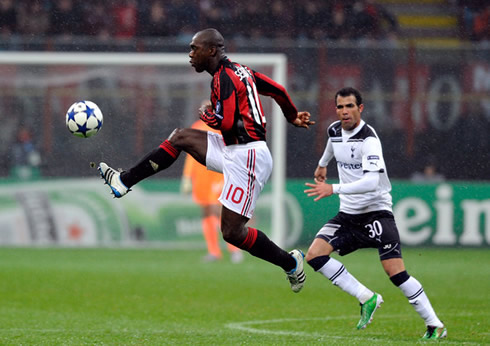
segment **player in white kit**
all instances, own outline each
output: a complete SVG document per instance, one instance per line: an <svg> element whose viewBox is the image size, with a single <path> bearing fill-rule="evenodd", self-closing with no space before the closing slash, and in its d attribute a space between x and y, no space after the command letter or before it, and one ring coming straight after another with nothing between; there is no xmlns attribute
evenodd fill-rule
<svg viewBox="0 0 490 346"><path fill-rule="evenodd" d="M399 233L392 212L391 186L387 173L383 156L381 143L374 129L360 119L364 107L361 94L355 88L343 88L336 93L335 98L338 119L328 127L328 141L324 152L314 173L315 183L305 183L309 188L304 191L309 196L315 196L315 201L339 193L340 203L339 213L331 219L319 230L306 255L307 262L313 269L328 278L332 283L359 300L361 307L361 316L356 329L364 329L372 320L375 311L383 302L383 296L370 290L349 273L342 263L330 256L334 250L342 256L362 248L377 248L383 268L393 283L402 291L416 311L424 319L427 329L422 339L438 339L446 337L447 329L437 316L420 282L407 273L402 257ZM334 157L336 161L339 177L339 184L326 184L327 165Z"/></svg>

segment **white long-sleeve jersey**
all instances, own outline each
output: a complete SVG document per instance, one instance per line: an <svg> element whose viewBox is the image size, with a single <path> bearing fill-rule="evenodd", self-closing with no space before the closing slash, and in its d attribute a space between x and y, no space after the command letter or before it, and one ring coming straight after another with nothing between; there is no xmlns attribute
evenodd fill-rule
<svg viewBox="0 0 490 346"><path fill-rule="evenodd" d="M340 211L351 214L359 214L373 211L386 210L392 211L391 184L388 177L383 156L381 143L374 129L362 120L360 124L353 131L346 131L342 129L340 121L336 121L329 126L328 131L329 136L325 150L319 162L319 167L326 167L332 159L336 159L339 176L339 184L333 184L333 192L339 194L340 200Z"/></svg>

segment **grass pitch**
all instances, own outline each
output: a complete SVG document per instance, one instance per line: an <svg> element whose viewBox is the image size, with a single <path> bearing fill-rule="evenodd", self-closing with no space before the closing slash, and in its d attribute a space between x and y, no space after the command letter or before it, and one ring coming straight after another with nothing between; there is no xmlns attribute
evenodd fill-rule
<svg viewBox="0 0 490 346"><path fill-rule="evenodd" d="M348 345L411 345L417 343L425 329L424 324L399 290L393 286L383 271L376 250L363 250L340 259L351 273L370 288L381 293L385 301L366 330L358 331L354 329L359 317L359 306L356 300L307 267L307 280L303 291L297 294L290 291L289 285L280 269L247 254L244 263L232 264L226 259L218 263L201 263L202 251L190 251L106 249L45 249L1 248L0 256L0 345L117 344L157 345L168 344L215 345L301 345L327 344ZM408 271L422 283L436 311L448 328L448 337L443 344L490 344L490 251L486 249L463 250L459 249L405 249L404 256Z"/></svg>

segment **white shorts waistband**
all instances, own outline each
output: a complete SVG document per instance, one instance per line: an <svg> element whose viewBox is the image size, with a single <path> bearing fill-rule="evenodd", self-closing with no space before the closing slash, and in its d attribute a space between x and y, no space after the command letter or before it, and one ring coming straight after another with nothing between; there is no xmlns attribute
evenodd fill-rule
<svg viewBox="0 0 490 346"><path fill-rule="evenodd" d="M256 148L260 148L267 147L267 143L264 141L253 141L255 142L251 142L244 144L240 144L228 145L224 147L228 150L234 151L235 150L240 150Z"/></svg>

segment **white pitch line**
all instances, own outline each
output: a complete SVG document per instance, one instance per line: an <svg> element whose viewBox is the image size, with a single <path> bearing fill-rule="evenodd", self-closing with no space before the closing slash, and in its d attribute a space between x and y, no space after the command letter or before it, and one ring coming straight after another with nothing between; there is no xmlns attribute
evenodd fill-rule
<svg viewBox="0 0 490 346"><path fill-rule="evenodd" d="M325 338L343 340L359 340L364 341L369 340L369 344L378 343L385 344L389 341L381 339L376 340L376 335L370 334L368 338L360 336L347 336L331 335L325 332L318 332L312 333L287 330L269 330L264 328L252 327L255 325L277 324L287 322L323 321L347 319L356 319L359 315L345 315L339 316L309 318L289 318L235 322L224 324L227 328L256 334L305 337L312 338ZM37 328L0 328L0 332L22 332L29 331L32 333L76 333L85 335L90 334L107 333L106 329L79 330L75 329ZM169 330L158 329L134 330L125 328L120 330L111 330L110 333L121 334L147 334L162 335L169 332ZM467 316L489 316L485 311L480 314L471 314L465 312L452 315L462 317ZM404 319L409 318L404 314L402 315L385 315L379 319L393 318ZM453 341L449 339L444 339L444 344L461 344L462 341ZM482 343L476 342L463 341L464 345L479 345ZM480 335L489 335L489 332L484 332Z"/></svg>
<svg viewBox="0 0 490 346"><path fill-rule="evenodd" d="M238 322L234 322L225 324L225 327L246 332L257 334L291 336L309 337L311 338L326 337L332 339L366 340L366 337L347 336L331 335L327 333L312 333L295 331L279 330L271 330L263 328L253 327L253 325L258 325L275 324L287 322L319 321L321 321L348 319L354 319L358 318L358 315L345 315L343 316L337 316L318 318L289 318L265 320L261 320ZM385 315L381 318L389 318L406 319L407 315ZM453 344L461 344L461 341L453 341L444 338L444 343ZM375 335L369 335L369 343L376 342ZM471 342L465 341L464 344L472 344L479 345L479 342ZM385 344L388 340L380 340L378 341ZM462 313L461 316L469 315L466 313ZM460 316L459 314L455 316Z"/></svg>
<svg viewBox="0 0 490 346"><path fill-rule="evenodd" d="M264 334L281 335L296 336L319 337L323 337L328 335L323 334L325 333L312 333L293 331L284 331L276 330L260 329L253 327L249 327L247 326L281 323L287 322L308 321L317 320L325 321L339 319L357 318L352 315L350 316L338 316L334 317L314 318L289 318L266 320L249 321L229 323L225 325L227 328L239 330L257 334ZM339 336L328 336L332 338L338 338L340 339L345 337Z"/></svg>

